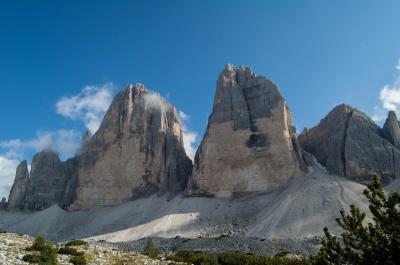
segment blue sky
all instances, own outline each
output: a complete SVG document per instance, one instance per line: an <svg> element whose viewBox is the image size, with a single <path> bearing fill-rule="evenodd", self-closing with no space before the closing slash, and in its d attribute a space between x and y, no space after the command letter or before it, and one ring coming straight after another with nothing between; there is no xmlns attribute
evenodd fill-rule
<svg viewBox="0 0 400 265"><path fill-rule="evenodd" d="M381 119L388 109L397 109L400 99L397 64L400 57L399 1L370 1L366 0L340 1L214 1L43 1L1 1L0 6L0 173L0 183L9 183L17 160L31 159L32 154L49 142L56 145L64 159L72 153L80 136L88 126L87 113L101 115L104 105L92 106L83 100L93 97L102 103L129 83L142 83L166 97L191 118L186 120L187 132L197 132L199 141L204 132L213 101L216 79L226 63L249 65L258 75L265 75L278 85L292 110L298 130L315 125L336 104L347 103ZM60 111L59 104L71 100L76 110Z"/></svg>

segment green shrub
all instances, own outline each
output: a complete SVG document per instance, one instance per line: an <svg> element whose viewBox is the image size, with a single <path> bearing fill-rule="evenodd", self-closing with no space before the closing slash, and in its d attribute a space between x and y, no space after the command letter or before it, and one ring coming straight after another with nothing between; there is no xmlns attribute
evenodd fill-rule
<svg viewBox="0 0 400 265"><path fill-rule="evenodd" d="M86 246L89 244L85 241L81 240L72 240L70 241L64 245L68 246Z"/></svg>
<svg viewBox="0 0 400 265"><path fill-rule="evenodd" d="M148 239L147 243L142 254L154 259L158 257L159 253L159 251L156 247L152 239Z"/></svg>
<svg viewBox="0 0 400 265"><path fill-rule="evenodd" d="M87 265L87 263L86 258L82 255L78 255L80 256L73 256L70 258L70 262L75 265Z"/></svg>
<svg viewBox="0 0 400 265"><path fill-rule="evenodd" d="M42 235L37 235L33 242L32 246L26 248L25 250L30 251L41 251L46 247L46 243L47 243Z"/></svg>
<svg viewBox="0 0 400 265"><path fill-rule="evenodd" d="M196 252L192 251L179 251L173 256L166 257L170 260L178 262L183 262L196 265L310 265L310 260L305 258L299 259L295 258L281 257L257 256L249 254L243 253L223 253L217 254Z"/></svg>
<svg viewBox="0 0 400 265"><path fill-rule="evenodd" d="M31 254L26 255L22 258L26 261L32 263L38 263L41 265L56 265L57 263L57 250L53 247L51 243L46 241L41 235L38 235L35 239L31 247L26 248L26 250L31 251L39 251L39 254L35 255Z"/></svg>
<svg viewBox="0 0 400 265"><path fill-rule="evenodd" d="M83 252L81 252L73 248L69 247L61 247L58 252L60 254L76 256L80 256L83 255Z"/></svg>
<svg viewBox="0 0 400 265"><path fill-rule="evenodd" d="M27 254L23 256L22 260L29 263L39 263L41 261L39 256L37 255L29 254Z"/></svg>
<svg viewBox="0 0 400 265"><path fill-rule="evenodd" d="M38 264L43 265L54 265L58 264L57 259L57 250L48 244L47 245L40 253L40 257L39 255L41 262Z"/></svg>

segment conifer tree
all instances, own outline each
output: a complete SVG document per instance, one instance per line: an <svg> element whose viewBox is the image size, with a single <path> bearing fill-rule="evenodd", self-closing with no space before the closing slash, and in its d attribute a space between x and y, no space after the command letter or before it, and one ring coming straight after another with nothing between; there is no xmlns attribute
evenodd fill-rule
<svg viewBox="0 0 400 265"><path fill-rule="evenodd" d="M343 209L340 212L341 217L336 219L339 225L343 230L341 236L341 240L329 233L328 229L324 227L324 232L326 237L323 241L319 254L314 259L315 264L333 265L334 264L373 265L391 265L400 264L400 194L396 192L387 198L378 175L374 173L372 182L367 187L364 193L370 203L369 208L373 218L373 222L365 223L366 214L361 212L359 208L352 204L348 215Z"/></svg>

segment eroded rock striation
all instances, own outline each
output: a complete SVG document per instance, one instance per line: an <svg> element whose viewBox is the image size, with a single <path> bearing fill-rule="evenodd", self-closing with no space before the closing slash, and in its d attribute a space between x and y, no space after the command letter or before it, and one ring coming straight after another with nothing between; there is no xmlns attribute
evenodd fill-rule
<svg viewBox="0 0 400 265"><path fill-rule="evenodd" d="M375 172L379 173L385 183L400 176L400 150L392 143L396 143L397 136L398 123L394 113L390 113L383 130L364 113L347 105L342 104L336 107L324 118L320 122L317 126L311 129L305 129L299 136L299 142L304 150L314 155L322 165L326 167L329 172L360 182L368 182L371 178L371 174Z"/></svg>
<svg viewBox="0 0 400 265"><path fill-rule="evenodd" d="M290 179L304 175L305 171L300 148L296 136L296 130L292 123L292 117L290 111L277 87L269 80L262 76L257 76L247 67L242 66L235 68L231 65L227 65L220 75L217 84L213 108L206 132L196 154L193 171L186 193L192 195L230 196L247 192L270 191L285 185Z"/></svg>

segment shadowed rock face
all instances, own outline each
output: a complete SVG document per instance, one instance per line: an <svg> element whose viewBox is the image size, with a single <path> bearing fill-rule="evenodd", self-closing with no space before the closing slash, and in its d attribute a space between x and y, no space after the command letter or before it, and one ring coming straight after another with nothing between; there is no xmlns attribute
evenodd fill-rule
<svg viewBox="0 0 400 265"><path fill-rule="evenodd" d="M186 155L184 149L181 128L175 108L158 95L148 91L143 85L139 84L134 86L130 86L115 97L99 129L92 138L86 132L82 140L80 149L75 157L64 162L60 161L57 154L51 151L44 151L34 156L30 176L25 161L18 167L15 181L10 194L10 208L23 208L33 210L43 209L53 204L57 204L67 209L85 209L116 204L155 193L180 192L186 187L188 177L191 173L192 167L192 162Z"/></svg>
<svg viewBox="0 0 400 265"><path fill-rule="evenodd" d="M236 193L263 191L271 191L286 184L288 180L305 174L302 168L303 162L296 138L295 128L293 127L291 114L282 96L275 85L265 77L257 76L247 67L235 68L231 65L227 65L220 75L218 80L212 113L209 118L209 122L206 132L196 155L193 176L190 180L186 193L192 195L230 196Z"/></svg>
<svg viewBox="0 0 400 265"><path fill-rule="evenodd" d="M62 202L64 192L69 176L64 163L60 161L58 154L50 150L46 150L36 154L33 158L28 187L25 198L25 208L32 210L38 210L49 207L54 204L58 204Z"/></svg>
<svg viewBox="0 0 400 265"><path fill-rule="evenodd" d="M304 130L299 136L299 142L304 150L314 155L322 165L326 167L329 172L360 182L366 182L370 180L373 172L379 173L382 177L384 182L387 183L392 179L400 176L400 150L393 145L389 139L392 134L388 134L388 140L384 136L384 131L377 125L365 114L347 105L339 105L332 110L317 126L309 130ZM387 131L391 132L390 125L392 118L390 113L388 119L385 125Z"/></svg>
<svg viewBox="0 0 400 265"><path fill-rule="evenodd" d="M157 94L148 91L142 84L130 86L116 96L107 112L99 129L91 139L87 140L80 153L76 158L79 165L77 173L76 190L76 199L70 208L75 209L89 208L115 204L145 196L158 192L178 192L184 189L192 169L192 163L185 153L183 143L181 128L175 108Z"/></svg>
<svg viewBox="0 0 400 265"><path fill-rule="evenodd" d="M27 160L21 162L18 166L16 170L16 174L14 182L9 195L8 203L7 207L10 208L23 209L25 206L25 198L29 183L29 172L27 164Z"/></svg>

